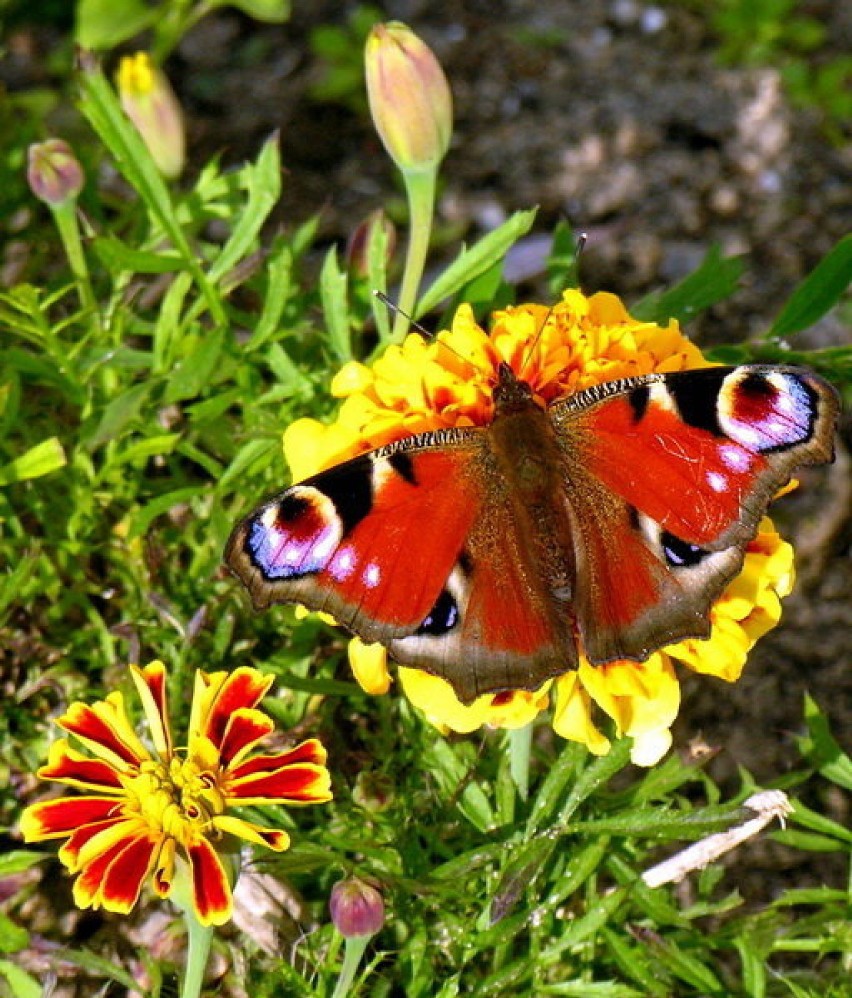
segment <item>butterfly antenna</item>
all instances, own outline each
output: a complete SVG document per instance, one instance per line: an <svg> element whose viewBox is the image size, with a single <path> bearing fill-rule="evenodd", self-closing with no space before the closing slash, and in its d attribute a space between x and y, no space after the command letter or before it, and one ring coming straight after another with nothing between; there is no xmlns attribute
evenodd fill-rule
<svg viewBox="0 0 852 998"><path fill-rule="evenodd" d="M433 333L426 329L424 326L403 310L394 302L381 290L376 289L371 293L394 313L402 315L416 330L431 339L434 338Z"/></svg>
<svg viewBox="0 0 852 998"><path fill-rule="evenodd" d="M525 370L527 363L530 359L542 336L545 328L549 320L555 309L555 303L548 310L541 324L522 361L520 375ZM574 258L574 263L576 264L586 245L588 238L587 232L583 231L578 234L575 241Z"/></svg>

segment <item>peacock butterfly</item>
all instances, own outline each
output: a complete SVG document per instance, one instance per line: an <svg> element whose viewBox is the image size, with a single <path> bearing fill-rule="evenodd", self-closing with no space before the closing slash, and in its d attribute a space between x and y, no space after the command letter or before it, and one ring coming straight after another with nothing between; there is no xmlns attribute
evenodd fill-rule
<svg viewBox="0 0 852 998"><path fill-rule="evenodd" d="M709 635L709 607L743 565L744 550L774 494L798 466L831 461L839 404L834 388L814 373L795 367L749 365L652 374L595 385L542 409L528 384L501 362L493 391L494 415L489 426L445 428L408 437L342 463L294 485L264 503L234 528L226 549L227 564L248 589L256 609L291 601L330 614L366 641L383 643L394 659L445 678L464 703L486 693L539 687L546 679L578 666L578 642L593 665L620 659L642 661L658 649L682 639Z"/></svg>

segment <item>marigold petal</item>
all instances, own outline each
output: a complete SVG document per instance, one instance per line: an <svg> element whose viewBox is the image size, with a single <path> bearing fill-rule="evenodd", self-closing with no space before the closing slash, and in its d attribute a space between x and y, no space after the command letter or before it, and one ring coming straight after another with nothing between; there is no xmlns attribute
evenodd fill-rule
<svg viewBox="0 0 852 998"><path fill-rule="evenodd" d="M229 673L208 674L209 683L202 693L200 707L196 713L194 699L193 710L195 725L191 726L190 737L201 735L210 739L215 746L220 747L231 716L240 708L254 708L268 691L275 677L264 675L252 667L242 666Z"/></svg>
<svg viewBox="0 0 852 998"><path fill-rule="evenodd" d="M275 724L270 717L257 709L242 708L234 711L227 724L220 751L221 764L224 768L237 761L274 730Z"/></svg>
<svg viewBox="0 0 852 998"><path fill-rule="evenodd" d="M67 841L63 844L58 853L60 861L70 870L74 872L81 868L80 855L81 851L89 842L108 830L123 825L123 831L119 835L100 840L111 844L121 838L129 839L131 829L134 835L138 830L138 821L128 824L128 820L123 814L117 814L107 819L82 826L73 831Z"/></svg>
<svg viewBox="0 0 852 998"><path fill-rule="evenodd" d="M201 838L187 847L187 853L192 873L194 909L199 921L203 925L222 925L230 919L232 912L232 894L226 870L217 852L206 839Z"/></svg>
<svg viewBox="0 0 852 998"><path fill-rule="evenodd" d="M96 756L107 759L120 767L124 771L138 767L142 761L150 759L150 755L131 726L124 707L123 697L118 691L108 695L106 699L90 706L81 702L76 702L55 722L66 731L77 736Z"/></svg>
<svg viewBox="0 0 852 998"><path fill-rule="evenodd" d="M170 756L172 750L168 711L166 677L165 665L160 660L154 660L142 669L134 665L130 666L131 674L142 703L143 709L148 723L155 749L161 757Z"/></svg>
<svg viewBox="0 0 852 998"><path fill-rule="evenodd" d="M50 745L48 762L38 770L37 776L41 779L54 781L83 789L91 789L108 793L111 789L121 793L122 787L120 775L112 764L104 760L92 759L73 749L66 739L60 739Z"/></svg>
<svg viewBox="0 0 852 998"><path fill-rule="evenodd" d="M661 760L670 749L672 742L671 731L667 728L650 730L634 737L630 755L634 765L645 767L651 767Z"/></svg>
<svg viewBox="0 0 852 998"><path fill-rule="evenodd" d="M230 778L239 778L259 773L270 773L289 765L305 763L311 763L320 766L324 765L327 759L326 749L318 739L312 738L304 741L289 749L279 753L258 755L244 761L232 767L229 771Z"/></svg>
<svg viewBox="0 0 852 998"><path fill-rule="evenodd" d="M137 901L143 883L154 863L159 838L143 833L131 839L122 838L83 866L74 884L73 892L75 903L80 907L102 907L113 912L127 914Z"/></svg>
<svg viewBox="0 0 852 998"><path fill-rule="evenodd" d="M555 683L556 693L552 724L554 729L561 737L584 744L594 755L605 755L611 747L609 739L594 725L591 714L591 699L579 680L577 671L560 676Z"/></svg>
<svg viewBox="0 0 852 998"><path fill-rule="evenodd" d="M152 882L155 893L162 899L170 895L175 875L176 845L174 838L165 838L160 848L156 863L152 871Z"/></svg>
<svg viewBox="0 0 852 998"><path fill-rule="evenodd" d="M213 819L214 826L221 831L256 844L265 846L277 852L285 851L290 846L290 838L286 831L279 829L265 828L232 815L220 815Z"/></svg>
<svg viewBox="0 0 852 998"><path fill-rule="evenodd" d="M228 774L225 781L225 794L231 802L242 804L260 804L283 803L294 805L326 802L332 799L329 773L325 767L308 764L286 765L275 771L236 778Z"/></svg>
<svg viewBox="0 0 852 998"><path fill-rule="evenodd" d="M387 667L387 650L379 643L366 643L356 636L350 640L348 647L348 658L357 682L366 693L373 695L379 695L387 693L391 684L391 677Z"/></svg>
<svg viewBox="0 0 852 998"><path fill-rule="evenodd" d="M113 797L101 797L86 796L80 797L59 798L34 804L25 809L20 820L20 828L24 841L33 842L56 838L71 834L78 827L100 821L120 813L120 802Z"/></svg>

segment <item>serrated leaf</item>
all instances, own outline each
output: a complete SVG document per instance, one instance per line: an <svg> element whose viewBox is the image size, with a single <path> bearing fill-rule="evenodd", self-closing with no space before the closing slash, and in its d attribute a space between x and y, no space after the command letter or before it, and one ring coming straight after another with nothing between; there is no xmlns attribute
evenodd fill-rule
<svg viewBox="0 0 852 998"><path fill-rule="evenodd" d="M834 306L852 282L852 233L842 238L816 266L792 294L770 331L770 335L777 338L792 335L813 325Z"/></svg>
<svg viewBox="0 0 852 998"><path fill-rule="evenodd" d="M453 263L449 265L420 298L414 311L415 319L439 305L443 300L452 296L504 257L510 246L529 231L535 219L535 210L517 212L499 227L486 235L471 247L463 250Z"/></svg>
<svg viewBox="0 0 852 998"><path fill-rule="evenodd" d="M27 451L4 466L0 468L0 487L16 482L34 479L52 473L65 465L67 461L62 445L57 437L51 437L34 446Z"/></svg>

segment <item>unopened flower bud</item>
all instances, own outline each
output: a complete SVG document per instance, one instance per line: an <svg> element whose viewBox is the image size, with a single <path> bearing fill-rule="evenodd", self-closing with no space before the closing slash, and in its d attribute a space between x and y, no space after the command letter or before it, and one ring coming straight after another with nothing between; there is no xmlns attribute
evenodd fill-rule
<svg viewBox="0 0 852 998"><path fill-rule="evenodd" d="M117 83L122 107L141 135L157 167L163 175L169 178L177 177L183 168L185 159L185 137L183 117L179 103L166 76L151 60L147 53L139 52L134 55L123 57L119 65Z"/></svg>
<svg viewBox="0 0 852 998"><path fill-rule="evenodd" d="M372 936L383 927L385 911L383 899L376 887L362 879L352 876L339 882L332 888L329 905L333 924L345 938Z"/></svg>
<svg viewBox="0 0 852 998"><path fill-rule="evenodd" d="M68 143L60 139L49 139L43 142L30 145L28 152L27 180L34 195L54 208L78 196L84 184L84 176L82 168Z"/></svg>
<svg viewBox="0 0 852 998"><path fill-rule="evenodd" d="M346 250L346 259L350 272L361 277L367 277L369 270L369 254L371 238L375 229L383 229L386 238L385 247L385 266L389 263L394 253L396 242L396 229L393 223L382 210L378 209L370 214L355 227L348 240Z"/></svg>
<svg viewBox="0 0 852 998"><path fill-rule="evenodd" d="M399 22L376 23L367 39L365 53L366 81L371 114L376 128L389 154L403 171L414 171L434 168L446 154L452 133L452 97L445 74L433 53L407 26Z"/></svg>
<svg viewBox="0 0 852 998"><path fill-rule="evenodd" d="M352 796L354 801L362 808L372 813L379 813L387 809L394 799L393 782L386 774L361 771L356 779L355 785Z"/></svg>

